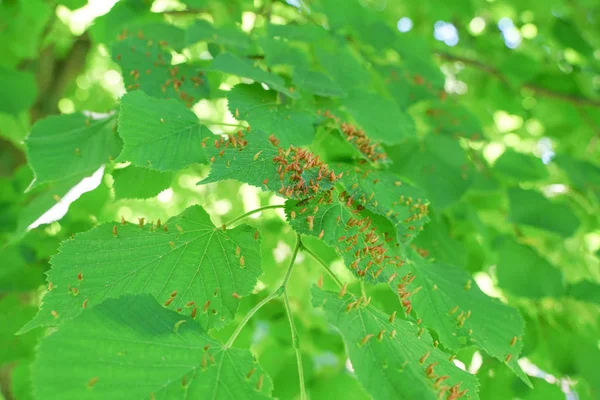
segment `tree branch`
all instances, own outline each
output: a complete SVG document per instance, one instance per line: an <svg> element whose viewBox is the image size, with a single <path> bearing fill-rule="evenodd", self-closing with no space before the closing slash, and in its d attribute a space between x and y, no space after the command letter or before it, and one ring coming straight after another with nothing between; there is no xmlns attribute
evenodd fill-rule
<svg viewBox="0 0 600 400"><path fill-rule="evenodd" d="M600 108L600 101L588 98L560 92L532 84L526 83L521 85L522 88L528 89L540 96L551 98L571 103L580 106L588 106ZM492 66L483 63L477 60L451 54L447 53L436 53L437 56L444 60L451 61L458 61L487 73L502 81L503 83L508 84L508 80L499 70Z"/></svg>

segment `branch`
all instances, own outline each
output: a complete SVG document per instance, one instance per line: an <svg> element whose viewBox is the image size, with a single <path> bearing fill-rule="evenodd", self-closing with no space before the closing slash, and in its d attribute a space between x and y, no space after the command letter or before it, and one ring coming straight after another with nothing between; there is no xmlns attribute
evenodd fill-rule
<svg viewBox="0 0 600 400"><path fill-rule="evenodd" d="M564 101L580 106L590 106L600 108L600 101L588 98L555 91L550 89L538 86L533 84L526 83L521 85L521 88L529 89L537 95ZM447 53L436 53L437 56L444 60L453 61L458 61L487 73L502 81L503 83L508 84L508 80L499 70L492 66L483 63L477 60L451 54Z"/></svg>

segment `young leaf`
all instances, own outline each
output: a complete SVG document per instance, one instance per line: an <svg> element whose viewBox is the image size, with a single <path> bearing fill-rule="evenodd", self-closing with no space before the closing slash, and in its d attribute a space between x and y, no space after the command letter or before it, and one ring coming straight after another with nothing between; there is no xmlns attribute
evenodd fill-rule
<svg viewBox="0 0 600 400"><path fill-rule="evenodd" d="M303 149L292 146L286 148L279 146L279 139L273 135L268 135L264 132L258 131L246 134L239 130L237 135L230 135L227 140L221 138L215 139L214 143L208 142L206 150L212 164L209 176L198 184L203 184L230 179L234 179L263 189L278 193L287 198L306 198L320 192L330 189L338 177L333 171L316 156L310 152Z"/></svg>
<svg viewBox="0 0 600 400"><path fill-rule="evenodd" d="M207 213L199 206L193 206L160 226L153 224L144 224L143 218L138 224L105 224L62 243L59 253L51 259L52 267L48 273L49 291L45 294L39 314L20 331L24 332L39 326L55 326L104 300L126 294L148 293L153 295L164 306L195 317L204 328L222 327L234 317L240 297L251 293L261 272L260 235L255 236L256 230L247 225L241 225L225 231L213 225Z"/></svg>
<svg viewBox="0 0 600 400"><path fill-rule="evenodd" d="M182 105L172 100L164 100L152 98L140 91L136 91L126 94L121 100L121 112L119 120L119 132L125 145L119 157L119 161L130 161L135 165L161 171L173 171L181 169L195 163L206 163L206 159L202 145L202 141L213 136L211 131L200 124L196 115Z"/></svg>
<svg viewBox="0 0 600 400"><path fill-rule="evenodd" d="M286 95L293 98L298 96L285 86L284 80L278 75L272 74L252 65L249 61L240 58L230 53L224 53L217 56L211 65L211 69L238 76L254 80L267 85L273 89Z"/></svg>
<svg viewBox="0 0 600 400"><path fill-rule="evenodd" d="M304 90L319 96L330 97L338 97L345 96L346 92L326 75L322 72L314 71L304 68L298 68L296 67L293 72L293 80L296 85L303 90Z"/></svg>
<svg viewBox="0 0 600 400"><path fill-rule="evenodd" d="M74 399L208 399L223 400L232 398L248 400L269 399L273 384L248 350L228 349L207 334L196 321L161 307L152 297L146 295L127 296L114 299L109 299L63 325L60 330L44 338L33 366L33 387L35 399Z"/></svg>
<svg viewBox="0 0 600 400"><path fill-rule="evenodd" d="M526 383L530 386L530 381L520 367L517 361L523 345L524 322L518 311L484 294L473 280L469 273L457 267L441 264L427 264L419 257L413 253L391 284L401 298L406 311L415 310L419 318L422 318L424 325L433 329L438 333L441 343L451 350L457 350L466 345L475 345L506 364Z"/></svg>
<svg viewBox="0 0 600 400"><path fill-rule="evenodd" d="M154 197L170 186L173 178L173 173L169 172L161 172L134 166L115 170L112 174L114 178L114 182L113 186L115 193L115 200L126 199L142 199Z"/></svg>
<svg viewBox="0 0 600 400"><path fill-rule="evenodd" d="M121 66L125 85L127 91L141 90L153 97L178 100L189 108L198 101L209 96L209 85L204 73L196 67L186 64L172 65L172 56L161 41L146 40L136 37L132 37L117 42L113 45L112 52L113 60Z"/></svg>
<svg viewBox="0 0 600 400"><path fill-rule="evenodd" d="M52 116L40 120L32 127L30 135L26 139L27 150L29 163L35 175L34 187L46 182L56 181L86 173L91 173L118 155L123 143L116 133L116 121L115 114L98 120L79 114Z"/></svg>
<svg viewBox="0 0 600 400"><path fill-rule="evenodd" d="M448 355L433 346L431 336L425 332L419 333L419 327L411 322L385 314L371 305L365 305L365 299L357 299L348 293L343 296L313 287L311 291L313 306L323 308L329 322L336 327L343 337L348 355L352 363L352 367L358 379L375 400L400 399L426 399L453 398L478 399L476 378L468 373L457 368L449 359Z"/></svg>
<svg viewBox="0 0 600 400"><path fill-rule="evenodd" d="M276 92L272 91L266 91L258 84L248 85L238 84L228 93L228 107L230 111L237 119L246 120L253 129L264 131L268 134L276 134L281 141L282 146L286 147L292 145L301 146L310 144L314 137L315 116L308 112L300 109L296 109L284 104L278 104Z"/></svg>

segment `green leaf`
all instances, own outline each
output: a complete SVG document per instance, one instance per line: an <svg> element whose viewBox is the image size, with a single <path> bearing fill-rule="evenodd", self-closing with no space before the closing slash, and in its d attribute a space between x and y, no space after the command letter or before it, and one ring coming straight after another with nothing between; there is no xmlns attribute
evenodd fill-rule
<svg viewBox="0 0 600 400"><path fill-rule="evenodd" d="M370 395L377 400L383 400L399 398L416 399L438 399L445 395L462 394L465 398L478 399L476 378L466 372L459 369L448 360L448 355L433 346L431 337L423 331L419 336L419 327L411 322L390 316L370 305L358 304L354 296L346 294L342 297L336 294L313 287L311 291L314 306L324 309L328 321L341 333L356 376Z"/></svg>
<svg viewBox="0 0 600 400"><path fill-rule="evenodd" d="M278 103L276 92L264 90L259 84L248 85L238 84L228 93L228 107L230 111L237 119L246 120L253 129L264 131L268 134L276 134L281 141L282 146L288 146L292 145L299 146L310 144L314 137L315 116L307 111L295 108L288 105Z"/></svg>
<svg viewBox="0 0 600 400"><path fill-rule="evenodd" d="M532 181L545 179L549 176L546 168L540 159L531 155L517 152L511 149L506 149L494 164L493 170L519 181Z"/></svg>
<svg viewBox="0 0 600 400"><path fill-rule="evenodd" d="M262 38L260 41L261 47L263 48L265 63L270 66L283 65L291 65L294 69L301 68L308 68L309 66L308 54L301 47L287 41L269 38Z"/></svg>
<svg viewBox="0 0 600 400"><path fill-rule="evenodd" d="M31 369L32 360L28 359L21 359L11 372L11 384L10 391L16 400L29 400L33 399L32 394Z"/></svg>
<svg viewBox="0 0 600 400"><path fill-rule="evenodd" d="M210 67L211 69L238 76L254 80L265 84L271 88L289 97L294 98L299 96L291 91L285 84L284 80L279 76L263 70L253 65L248 60L242 59L230 53L223 53L218 56L214 60Z"/></svg>
<svg viewBox="0 0 600 400"><path fill-rule="evenodd" d="M28 110L34 103L37 96L37 86L34 73L12 70L0 67L0 112L17 115L22 111Z"/></svg>
<svg viewBox="0 0 600 400"><path fill-rule="evenodd" d="M343 257L346 267L358 277L363 277L370 282L382 281L392 274L384 272L403 264L399 257L388 257L389 248L386 244L396 237L396 228L386 219L370 212L357 202L349 201L350 197L336 190L332 190L320 194L311 198L298 201L292 200L285 202L285 209L288 222L295 231L304 235L316 236L334 249ZM387 223L388 231L378 228ZM410 239L402 236L403 241Z"/></svg>
<svg viewBox="0 0 600 400"><path fill-rule="evenodd" d="M173 173L167 172L160 172L140 167L130 166L123 169L118 169L113 172L114 182L113 187L115 191L115 200L124 199L132 199L137 198L142 199L154 197L164 190L170 187L173 177Z"/></svg>
<svg viewBox="0 0 600 400"><path fill-rule="evenodd" d="M211 162L211 170L209 176L197 184L203 184L232 179L270 191L278 193L287 198L306 198L319 192L327 190L332 187L334 181L338 179L334 171L330 170L310 152L292 146L286 149L279 146L277 138L273 135L268 135L264 132L258 131L245 134L240 131L237 135L229 136L227 140L221 138L212 143L208 142L206 150ZM288 166L292 164L298 165L299 171Z"/></svg>
<svg viewBox="0 0 600 400"><path fill-rule="evenodd" d="M188 46L201 41L214 43L234 49L246 50L252 46L253 44L252 40L242 31L234 25L229 26L215 27L209 22L205 20L196 20L191 26L186 29L185 40Z"/></svg>
<svg viewBox="0 0 600 400"><path fill-rule="evenodd" d="M412 141L393 147L387 148L387 152L393 162L392 170L399 175L410 179L419 187L424 190L435 209L439 211L459 201L462 196L471 184L471 166L464 151L460 146L458 142L448 137L439 135L428 135L423 142Z"/></svg>
<svg viewBox="0 0 600 400"><path fill-rule="evenodd" d="M122 146L122 142L116 133L116 126L115 115L100 119L93 119L80 113L67 115L51 116L36 122L26 140L27 150L29 163L35 174L35 179L32 187L38 186L42 183L61 180L83 174L90 174L119 154Z"/></svg>
<svg viewBox="0 0 600 400"><path fill-rule="evenodd" d="M380 142L387 144L396 144L407 138L414 137L416 134L414 123L410 117L406 114L392 101L388 100L380 95L366 90L352 90L349 95L341 100L343 105L349 113L365 131L368 137Z"/></svg>
<svg viewBox="0 0 600 400"><path fill-rule="evenodd" d="M161 171L174 171L182 169L195 163L206 163L206 159L202 145L202 141L213 136L209 129L201 125L196 115L182 105L172 100L163 100L150 97L139 91L125 94L121 100L121 111L119 121L119 132L125 145L119 157L119 161L130 161L135 165Z"/></svg>
<svg viewBox="0 0 600 400"><path fill-rule="evenodd" d="M533 248L520 244L509 238L505 238L499 248L499 260L497 266L497 275L499 287L506 289L516 295L536 299L544 297L558 297L564 294L565 290L561 271L556 268L538 254Z"/></svg>
<svg viewBox="0 0 600 400"><path fill-rule="evenodd" d="M435 100L427 104L424 117L431 129L436 134L444 134L453 138L459 138L463 137L474 141L482 139L483 129L478 119L466 108L456 102Z"/></svg>
<svg viewBox="0 0 600 400"><path fill-rule="evenodd" d="M0 293L13 292L25 292L29 290L35 289L41 285L44 281L43 269L35 265L28 265L22 254L21 249L17 246L11 246L0 249L0 260L2 260L2 265L0 268Z"/></svg>
<svg viewBox="0 0 600 400"><path fill-rule="evenodd" d="M151 293L159 302L172 309L187 315L193 314L204 328L222 327L234 317L239 302L238 298L251 293L261 272L260 237L254 228L244 224L226 232L213 225L207 213L199 206L192 206L166 223L167 228L151 224L102 225L87 232L75 235L74 239L63 242L59 251L51 260L52 267L48 274L48 281L52 289L45 294L39 314L20 331L24 332L39 326L55 326L75 316L88 307L98 304L106 298L115 298L123 294Z"/></svg>
<svg viewBox="0 0 600 400"><path fill-rule="evenodd" d="M541 194L533 190L526 190L518 188L511 188L507 190L510 206L509 220L514 223L527 225L552 232L563 237L567 237L573 235L580 225L580 221L567 204L556 202L552 202Z"/></svg>
<svg viewBox="0 0 600 400"><path fill-rule="evenodd" d="M600 305L600 284L593 282L584 280L578 282L574 284L569 285L567 289L567 294L572 297L578 300L586 302L594 303Z"/></svg>
<svg viewBox="0 0 600 400"><path fill-rule="evenodd" d="M292 75L294 83L301 89L318 96L331 97L338 97L345 96L346 92L341 87L331 80L328 76L323 73L318 71L314 71L304 68L295 67Z"/></svg>
<svg viewBox="0 0 600 400"><path fill-rule="evenodd" d="M87 311L77 318L64 324L59 331L48 336L42 340L33 368L34 397L38 399L131 399L136 398L177 399L240 399L249 400L268 399L273 385L248 350L228 349L211 337L191 317L184 317L162 307L151 296L125 296L117 299L110 299Z"/></svg>
<svg viewBox="0 0 600 400"><path fill-rule="evenodd" d="M517 361L523 345L524 322L518 311L483 293L476 284L469 273L460 268L443 264L427 264L419 257L414 252L404 266L397 271L397 276L392 279L391 285L403 299L406 310L414 309L424 325L436 331L442 344L453 351L468 345L475 345L506 364L526 383L530 385L529 379L521 369Z"/></svg>
<svg viewBox="0 0 600 400"><path fill-rule="evenodd" d="M600 167L592 163L561 154L556 156L554 160L566 173L573 187L588 192L594 193L599 202L600 200Z"/></svg>
<svg viewBox="0 0 600 400"><path fill-rule="evenodd" d="M129 93L138 89L153 97L178 100L189 108L201 99L209 97L210 92L209 85L204 73L197 67L186 64L172 65L172 55L161 42L141 39L137 37L130 37L115 43L112 48L112 59L120 65L123 75L125 87Z"/></svg>
<svg viewBox="0 0 600 400"><path fill-rule="evenodd" d="M342 43L330 42L327 47L321 46L315 46L315 53L317 58L321 65L332 79L342 88L355 88L360 87L365 88L369 87L370 79L368 73L364 67L353 54L348 46Z"/></svg>
<svg viewBox="0 0 600 400"><path fill-rule="evenodd" d="M36 307L26 302L21 295L15 294L5 294L0 300L0 342L4 344L0 348L0 365L28 357L34 354L34 349L41 332L31 332L25 335L17 336L15 334L20 327L35 315Z"/></svg>
<svg viewBox="0 0 600 400"><path fill-rule="evenodd" d="M344 172L341 182L345 187L348 197L373 213L387 218L395 228L398 242L407 243L415 237L429 220L428 216L428 202L422 191L404 182L397 176L391 172L348 167L335 169Z"/></svg>

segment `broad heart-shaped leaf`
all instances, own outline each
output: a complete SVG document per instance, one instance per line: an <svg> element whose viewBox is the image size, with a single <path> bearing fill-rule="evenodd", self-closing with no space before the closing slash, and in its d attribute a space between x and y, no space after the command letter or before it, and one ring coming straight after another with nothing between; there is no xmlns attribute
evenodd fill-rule
<svg viewBox="0 0 600 400"><path fill-rule="evenodd" d="M313 306L323 308L328 321L341 333L356 376L368 393L376 400L401 399L428 399L453 398L478 399L476 377L456 367L449 359L448 355L433 346L432 337L424 331L419 337L420 328L414 323L387 315L372 305L364 306L364 300L357 304L357 299L348 293L343 296L313 287L311 291Z"/></svg>
<svg viewBox="0 0 600 400"><path fill-rule="evenodd" d="M391 172L364 169L350 166L346 168L335 168L344 172L341 182L345 188L348 196L373 213L383 216L389 220L395 227L398 242L406 242L414 237L428 221L428 204L422 191L404 182Z"/></svg>
<svg viewBox="0 0 600 400"><path fill-rule="evenodd" d="M322 191L328 190L339 177L313 154L303 149L292 146L285 148L279 145L279 139L262 131L253 131L249 133L239 132L235 135L231 135L227 139L221 138L207 143L206 154L210 158L211 168L209 176L197 184L203 184L230 179L234 179L269 191L276 192L287 198L305 199Z"/></svg>
<svg viewBox="0 0 600 400"><path fill-rule="evenodd" d="M112 48L112 59L121 66L125 85L127 91L142 90L149 95L158 98L175 99L185 104L188 108L201 99L209 96L209 85L204 73L196 67L187 64L171 65L172 58L171 54L160 41L146 40L135 37L129 37L114 44Z"/></svg>
<svg viewBox="0 0 600 400"><path fill-rule="evenodd" d="M265 84L277 91L290 97L298 97L298 95L285 86L284 80L279 76L256 67L249 61L238 57L230 53L223 53L216 57L210 67L211 69L238 76L254 80Z"/></svg>
<svg viewBox="0 0 600 400"><path fill-rule="evenodd" d="M364 90L352 90L347 97L340 99L347 111L365 131L368 136L377 141L387 144L396 144L407 138L415 137L416 132L414 123L409 115L404 113L392 100L389 100L379 94Z"/></svg>
<svg viewBox="0 0 600 400"><path fill-rule="evenodd" d="M292 145L301 146L310 144L314 138L315 132L314 125L316 120L315 115L300 109L295 109L285 104L278 104L276 92L264 90L259 83L251 85L238 84L228 93L228 107L230 111L237 119L246 120L253 129L264 131L268 134L276 134L281 141L281 145L286 147Z"/></svg>
<svg viewBox="0 0 600 400"><path fill-rule="evenodd" d="M523 345L524 321L518 311L484 294L473 280L471 275L463 269L445 264L429 264L412 251L406 263L391 279L390 284L400 297L406 311L414 310L425 326L435 330L438 334L442 344L453 351L467 345L475 345L506 364L526 383L530 385L529 379L521 369L517 361Z"/></svg>
<svg viewBox="0 0 600 400"><path fill-rule="evenodd" d="M30 134L26 140L28 159L35 176L34 187L46 182L61 180L85 173L91 173L118 155L122 146L122 142L116 132L116 122L115 115L95 120L78 113L67 115L51 116L38 121L32 128Z"/></svg>
<svg viewBox="0 0 600 400"><path fill-rule="evenodd" d="M140 167L130 166L126 168L116 170L112 173L114 180L113 186L115 193L115 200L124 199L142 199L154 197L164 190L170 187L174 174L171 172L161 172Z"/></svg>
<svg viewBox="0 0 600 400"><path fill-rule="evenodd" d="M506 149L498 159L494 162L493 170L507 176L517 180L520 182L525 181L531 181L544 179L548 177L548 173L546 168L542 162L542 160L530 154L519 153L511 149Z"/></svg>
<svg viewBox="0 0 600 400"><path fill-rule="evenodd" d="M527 225L552 232L563 237L567 237L573 235L580 225L580 221L567 204L558 202L552 202L545 197L540 193L533 190L528 190L517 188L511 188L507 190L510 206L509 220L514 223Z"/></svg>
<svg viewBox="0 0 600 400"><path fill-rule="evenodd" d="M370 282L384 281L388 277L392 275L394 270L402 265L404 261L399 256L391 257L389 243L396 237L395 229L388 220L383 217L371 213L358 203L352 200L340 190L334 189L305 200L290 200L286 202L285 207L288 222L296 232L317 237L336 250L343 258L346 265L356 276L361 277ZM389 229L381 229L386 223ZM409 240L403 236L403 240Z"/></svg>
<svg viewBox="0 0 600 400"><path fill-rule="evenodd" d="M121 111L119 119L119 132L125 145L119 157L119 161L130 161L135 165L161 171L175 171L196 163L207 163L202 144L203 139L213 136L212 132L207 128L201 125L196 115L182 105L173 100L164 100L152 98L140 91L125 94L121 100Z"/></svg>
<svg viewBox="0 0 600 400"><path fill-rule="evenodd" d="M257 400L270 398L272 383L248 350L225 348L202 329L198 323L189 317L184 317L161 306L149 295L127 295L116 299L109 299L64 324L60 329L42 340L33 367L34 398L39 399L210 399L220 400L231 399Z"/></svg>
<svg viewBox="0 0 600 400"><path fill-rule="evenodd" d="M496 270L497 270L498 286L511 292L516 295L535 299L539 299L545 297L558 297L565 293L565 289L561 271L553 266L541 256L532 248L518 243L512 239L505 237L499 247L499 258Z"/></svg>
<svg viewBox="0 0 600 400"><path fill-rule="evenodd" d="M0 112L17 115L22 111L27 110L35 101L37 94L37 87L35 77L33 73L7 69L0 66Z"/></svg>
<svg viewBox="0 0 600 400"><path fill-rule="evenodd" d="M261 272L260 234L253 228L245 224L225 231L213 225L207 213L199 206L192 206L162 226L147 224L141 227L137 224L105 224L62 243L58 254L51 259L52 267L48 274L49 290L44 297L42 306L37 316L21 330L26 331L35 327L57 325L107 298L114 298L124 294L148 293L153 295L163 305L187 315L193 315L203 328L222 327L234 317L240 297L251 293Z"/></svg>

